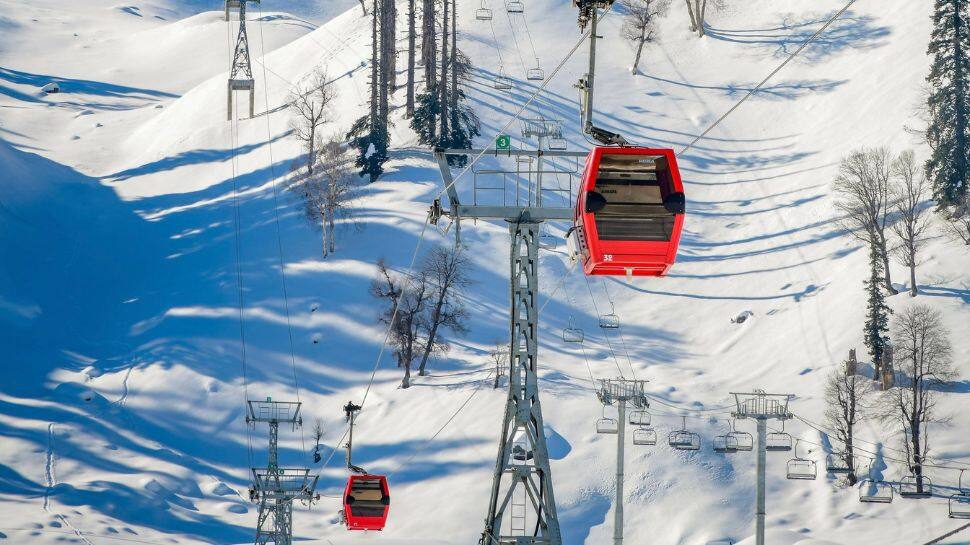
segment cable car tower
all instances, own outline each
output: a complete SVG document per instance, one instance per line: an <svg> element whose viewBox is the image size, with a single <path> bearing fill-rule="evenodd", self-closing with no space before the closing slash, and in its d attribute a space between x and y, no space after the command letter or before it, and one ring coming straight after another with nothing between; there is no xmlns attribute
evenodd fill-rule
<svg viewBox="0 0 970 545"><path fill-rule="evenodd" d="M586 156L586 152L531 150L456 150L439 148L434 151L450 203L446 209L436 200L431 211L431 223L436 224L442 215L451 218L459 235L461 219L478 219L508 222L510 237L510 316L509 387L485 525L480 545L561 545L562 541L542 417L537 376L538 364L538 253L540 245L540 226L545 220L571 221L573 217L573 195L549 195L547 201L555 201L559 206L543 205L543 194L559 188L543 189L541 176L526 182L527 189L522 188L521 179L517 178L514 189L502 188L503 197L495 205L481 204L476 193L472 206L460 202L447 160L448 156L487 153L509 158L578 158Z"/></svg>
<svg viewBox="0 0 970 545"><path fill-rule="evenodd" d="M255 545L293 545L292 505L294 500L310 503L320 498L315 492L318 476L311 477L309 467L280 467L278 461L278 440L280 423L289 424L293 430L302 425L301 402L277 402L268 398L264 401L247 401L246 423L254 428L257 423L267 423L269 427L269 445L267 467L252 467L252 486L249 491L250 501L259 501L259 507Z"/></svg>
<svg viewBox="0 0 970 545"><path fill-rule="evenodd" d="M227 0L225 8L226 21L230 21L230 8L238 8L239 16L239 30L228 82L227 107L227 119L231 121L233 117L233 91L249 91L249 117L253 118L255 101L254 82L248 38L246 27L246 6L248 2L259 4L260 0Z"/></svg>
<svg viewBox="0 0 970 545"><path fill-rule="evenodd" d="M616 403L618 408L617 429L617 460L615 512L613 534L614 545L622 545L623 539L623 500L625 432L626 422L626 407L629 402L635 409L635 413L639 415L647 414L645 411L649 406L645 391L646 380L631 380L621 379L606 379L601 381L601 388L597 391L597 396L604 406ZM631 420L639 424L643 422L641 415L636 418L631 414Z"/></svg>
<svg viewBox="0 0 970 545"><path fill-rule="evenodd" d="M765 504L766 470L766 454L769 449L768 445L767 420L774 420L784 421L793 418L788 409L789 402L794 396L790 394L768 394L761 390L756 390L751 393L731 393L735 396L736 404L736 411L733 416L740 419L751 418L756 420L758 437L756 467L757 474L756 509L756 545L765 545L765 526L766 508Z"/></svg>

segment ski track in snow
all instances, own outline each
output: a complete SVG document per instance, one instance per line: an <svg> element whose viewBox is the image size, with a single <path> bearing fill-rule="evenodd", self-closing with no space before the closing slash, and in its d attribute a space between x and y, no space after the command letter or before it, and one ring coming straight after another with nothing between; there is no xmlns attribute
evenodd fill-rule
<svg viewBox="0 0 970 545"><path fill-rule="evenodd" d="M54 423L48 423L48 443L46 451L46 461L45 468L46 488L43 500L43 507L44 511L53 515L66 527L72 531L87 545L93 545L84 535L82 531L69 522L66 517L52 509L50 496L53 488L57 483L55 466L56 460L54 446Z"/></svg>

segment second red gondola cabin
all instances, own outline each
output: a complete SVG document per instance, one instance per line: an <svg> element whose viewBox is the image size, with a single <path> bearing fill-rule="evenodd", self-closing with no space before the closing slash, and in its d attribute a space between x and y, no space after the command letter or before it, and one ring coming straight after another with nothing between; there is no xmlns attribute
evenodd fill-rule
<svg viewBox="0 0 970 545"><path fill-rule="evenodd" d="M383 530L389 514L390 498L387 478L382 475L359 474L350 476L347 483L343 499L344 507L344 518L348 530Z"/></svg>
<svg viewBox="0 0 970 545"><path fill-rule="evenodd" d="M675 261L685 214L685 199L683 185L673 150L636 147L596 147L589 153L581 181L575 214L575 236L581 261L587 275L665 276Z"/></svg>

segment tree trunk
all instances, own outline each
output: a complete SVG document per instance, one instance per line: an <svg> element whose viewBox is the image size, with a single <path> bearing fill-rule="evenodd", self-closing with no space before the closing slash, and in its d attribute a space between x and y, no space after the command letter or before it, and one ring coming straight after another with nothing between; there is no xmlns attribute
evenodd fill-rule
<svg viewBox="0 0 970 545"><path fill-rule="evenodd" d="M447 286L443 286L439 292L439 296L436 302L435 309L432 316L432 322L427 341L426 341L418 372L419 376L424 376L426 364L431 353L439 324L442 309L447 291Z"/></svg>
<svg viewBox="0 0 970 545"><path fill-rule="evenodd" d="M890 262L887 247L887 242L884 234L879 232L879 250L884 269L884 280L887 291L893 296L899 292L892 286L890 267Z"/></svg>
<svg viewBox="0 0 970 545"><path fill-rule="evenodd" d="M406 389L410 387L410 380L411 362L407 360L404 362L405 372L402 381L402 386L401 384L402 389Z"/></svg>
<svg viewBox="0 0 970 545"><path fill-rule="evenodd" d="M372 134L377 123L379 72L379 68L378 27L378 4L379 0L373 0L372 27L372 33L371 80L370 85L371 89L370 104L370 128Z"/></svg>
<svg viewBox="0 0 970 545"><path fill-rule="evenodd" d="M847 431L847 438L845 446L845 451L843 454L843 459L850 471L847 475L848 484L853 485L859 481L854 470L855 469L853 451L854 453L853 444L853 430L851 424Z"/></svg>
<svg viewBox="0 0 970 545"><path fill-rule="evenodd" d="M387 0L386 4L388 13L387 18L387 53L388 67L388 91L391 95L397 87L397 60L396 25L397 13L395 0Z"/></svg>
<svg viewBox="0 0 970 545"><path fill-rule="evenodd" d="M440 137L443 141L447 139L449 134L448 127L448 63L449 52L448 50L449 0L443 0L443 7L442 46L441 72L441 77L439 86L440 116Z"/></svg>
<svg viewBox="0 0 970 545"><path fill-rule="evenodd" d="M918 293L917 283L916 278L916 258L915 251L910 247L909 257L910 283L911 281L910 296L912 297L916 297Z"/></svg>
<svg viewBox="0 0 970 545"><path fill-rule="evenodd" d="M328 235L326 223L326 211L324 210L321 214L321 220L322 242L322 255L325 259L328 255L328 246L327 242Z"/></svg>
<svg viewBox="0 0 970 545"><path fill-rule="evenodd" d="M638 42L638 46L637 48L635 57L634 62L631 68L631 74L635 75L637 73L640 60L645 41L642 39Z"/></svg>
<svg viewBox="0 0 970 545"><path fill-rule="evenodd" d="M362 10L364 16L368 15L366 8L365 1L363 0L359 0Z"/></svg>
<svg viewBox="0 0 970 545"><path fill-rule="evenodd" d="M310 125L311 125L310 130L309 140L307 144L308 149L307 158L307 172L308 176L313 174L313 169L315 150L315 132L316 126L311 120Z"/></svg>
<svg viewBox="0 0 970 545"><path fill-rule="evenodd" d="M408 54L407 77L406 106L405 117L410 118L414 116L415 102L415 71L416 41L415 14L416 0L408 0Z"/></svg>
<svg viewBox="0 0 970 545"><path fill-rule="evenodd" d="M693 8L691 4L691 0L685 0L689 14L689 17L691 25L690 29L692 32L696 32L697 26L696 20Z"/></svg>
<svg viewBox="0 0 970 545"><path fill-rule="evenodd" d="M704 37L705 33L704 25L705 25L706 8L707 0L696 0L697 4L697 10L695 10L699 13L698 22L698 33L699 37Z"/></svg>
<svg viewBox="0 0 970 545"><path fill-rule="evenodd" d="M329 213L328 222L328 227L329 233L328 237L329 243L329 252L334 254L335 250L335 212L332 208Z"/></svg>
<svg viewBox="0 0 970 545"><path fill-rule="evenodd" d="M451 13L451 53L449 62L451 67L451 85L450 94L452 116L457 114L458 90L458 75L455 65L458 61L457 42L457 7L456 0L452 0L453 3Z"/></svg>

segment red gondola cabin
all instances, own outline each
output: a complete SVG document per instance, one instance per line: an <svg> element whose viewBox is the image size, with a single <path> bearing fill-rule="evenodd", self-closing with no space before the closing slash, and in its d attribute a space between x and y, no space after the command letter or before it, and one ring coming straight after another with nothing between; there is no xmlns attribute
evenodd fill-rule
<svg viewBox="0 0 970 545"><path fill-rule="evenodd" d="M588 155L581 183L575 214L575 237L586 275L665 276L674 263L684 221L685 201L683 186L673 150L636 147L596 147Z"/></svg>
<svg viewBox="0 0 970 545"><path fill-rule="evenodd" d="M390 500L387 478L382 475L359 474L350 476L345 489L344 498L344 518L348 530L382 530L386 523L389 512Z"/></svg>

